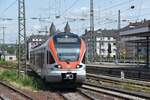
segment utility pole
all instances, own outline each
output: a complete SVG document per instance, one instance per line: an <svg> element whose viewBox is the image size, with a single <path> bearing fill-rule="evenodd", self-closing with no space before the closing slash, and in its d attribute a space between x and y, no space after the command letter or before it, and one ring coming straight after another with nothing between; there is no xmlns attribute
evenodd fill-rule
<svg viewBox="0 0 150 100"><path fill-rule="evenodd" d="M3 40L2 47L2 51L4 58L5 61L5 31L6 27L4 26L2 27L1 26L0 29L1 27L3 31L3 37L2 42Z"/></svg>
<svg viewBox="0 0 150 100"><path fill-rule="evenodd" d="M94 15L93 4L93 0L90 0L90 30L93 34L94 32Z"/></svg>
<svg viewBox="0 0 150 100"><path fill-rule="evenodd" d="M92 34L93 36L94 34L94 15L93 4L93 0L90 0L90 31ZM92 42L94 43L92 43L93 45L93 49L94 49L92 53L92 55L93 57L91 58L95 57L95 54L94 56L96 48L95 43L95 36Z"/></svg>
<svg viewBox="0 0 150 100"><path fill-rule="evenodd" d="M21 63L22 56L24 59L23 58L24 62L23 64L25 67L25 75L27 72L27 64L26 66L27 60L27 45L26 41L27 43L26 36L26 30L25 19L26 21L25 16L25 0L18 0L18 77L20 73Z"/></svg>
<svg viewBox="0 0 150 100"><path fill-rule="evenodd" d="M120 28L121 22L120 24L121 20L120 15L120 10L118 10L118 30L120 30Z"/></svg>
<svg viewBox="0 0 150 100"><path fill-rule="evenodd" d="M116 36L116 49L117 47L116 52L116 59L115 63L117 64L120 57L119 58L120 55L119 50L120 52L119 48L120 49L119 43L120 39L120 34L119 36L120 32L121 22L120 14L120 10L118 10L118 33L119 33L117 38Z"/></svg>

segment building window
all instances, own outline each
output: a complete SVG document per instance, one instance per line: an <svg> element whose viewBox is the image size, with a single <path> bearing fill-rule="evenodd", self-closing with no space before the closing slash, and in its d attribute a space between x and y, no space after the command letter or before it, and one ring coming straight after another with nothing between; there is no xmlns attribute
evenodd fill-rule
<svg viewBox="0 0 150 100"><path fill-rule="evenodd" d="M12 60L14 58L10 57L9 56L9 60Z"/></svg>
<svg viewBox="0 0 150 100"><path fill-rule="evenodd" d="M108 40L110 40L110 37L108 37Z"/></svg>
<svg viewBox="0 0 150 100"><path fill-rule="evenodd" d="M115 52L118 50L114 49L112 50Z"/></svg>
<svg viewBox="0 0 150 100"><path fill-rule="evenodd" d="M113 54L113 58L116 58L115 54L114 56Z"/></svg>
<svg viewBox="0 0 150 100"><path fill-rule="evenodd" d="M113 45L116 45L116 43L113 43Z"/></svg>

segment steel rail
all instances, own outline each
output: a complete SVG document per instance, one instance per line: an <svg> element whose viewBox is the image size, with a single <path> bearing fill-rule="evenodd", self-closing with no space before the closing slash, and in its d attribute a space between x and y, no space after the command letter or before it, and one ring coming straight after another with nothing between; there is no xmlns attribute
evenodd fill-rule
<svg viewBox="0 0 150 100"><path fill-rule="evenodd" d="M87 82L83 85L87 85L92 86L99 89L99 88L102 89L106 90L113 91L120 93L127 94L125 95L129 95L132 96L130 95L137 97L144 98L149 100L150 99L150 95L146 93L137 92L126 90L119 88L112 87L107 85L100 84L96 85L92 85L94 84L91 82L92 83L91 85L90 82ZM129 80L124 80L126 81L116 78L110 77L98 75L91 74L87 74L87 78L97 80L95 81L99 80L97 81L105 80L117 82L122 82L129 83ZM149 83L142 83L141 80L138 84L138 81L132 80L130 80L130 83L135 84L146 86L148 87L149 85ZM122 94L120 97L123 96ZM115 96L117 96L116 94ZM126 99L128 99L127 97Z"/></svg>
<svg viewBox="0 0 150 100"><path fill-rule="evenodd" d="M25 93L20 90L19 90L15 88L10 85L9 85L2 81L0 81L0 84L10 89L24 97L30 100L34 100L32 97Z"/></svg>
<svg viewBox="0 0 150 100"><path fill-rule="evenodd" d="M150 98L150 96L146 95L142 95L137 93L133 93L133 92L120 89L110 87L106 86L99 85L99 86L87 83L84 83L84 84L81 88L97 92L101 93L99 92L106 94L117 97L125 99L127 99L131 100L129 99L134 100L149 100Z"/></svg>
<svg viewBox="0 0 150 100"><path fill-rule="evenodd" d="M0 100L6 100L1 96L0 96Z"/></svg>
<svg viewBox="0 0 150 100"><path fill-rule="evenodd" d="M63 97L64 100L68 100L68 98L67 98L59 91L57 91L58 94Z"/></svg>
<svg viewBox="0 0 150 100"><path fill-rule="evenodd" d="M149 82L150 77L148 76L150 76L149 71L150 71L148 68L147 70L143 68L144 69L140 68L142 69L135 69L129 70L128 68L126 69L125 67L121 68L123 67L118 68L105 66L103 64L103 68L102 65L98 66L100 65L95 65L91 66L93 65L89 66L87 64L87 72L95 74L95 73L99 74L100 72L103 76L104 75L115 77L121 77L121 72L124 72L124 77L129 78L127 79L132 79L136 80L145 81Z"/></svg>
<svg viewBox="0 0 150 100"><path fill-rule="evenodd" d="M99 75L87 73L87 78L94 78L98 80L100 80L104 79L112 81L125 83L129 83L137 85L145 86L150 87L150 82L143 81L128 79L125 78L123 79L115 77L108 76L104 75Z"/></svg>
<svg viewBox="0 0 150 100"><path fill-rule="evenodd" d="M78 89L77 90L75 93L78 93L82 96L90 100L93 100L93 98L85 94ZM56 92L64 98L64 100L71 100L66 96L64 95L66 94L59 91Z"/></svg>
<svg viewBox="0 0 150 100"><path fill-rule="evenodd" d="M91 100L92 100L94 99L83 92L79 89L77 89L80 94L90 99Z"/></svg>

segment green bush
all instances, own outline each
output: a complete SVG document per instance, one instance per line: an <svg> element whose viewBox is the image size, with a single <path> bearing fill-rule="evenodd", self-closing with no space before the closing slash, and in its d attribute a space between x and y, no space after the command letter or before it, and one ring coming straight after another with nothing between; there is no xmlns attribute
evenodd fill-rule
<svg viewBox="0 0 150 100"><path fill-rule="evenodd" d="M4 71L3 73L2 71L1 77L12 80L13 81L14 79L15 81L17 77L17 73L14 71Z"/></svg>

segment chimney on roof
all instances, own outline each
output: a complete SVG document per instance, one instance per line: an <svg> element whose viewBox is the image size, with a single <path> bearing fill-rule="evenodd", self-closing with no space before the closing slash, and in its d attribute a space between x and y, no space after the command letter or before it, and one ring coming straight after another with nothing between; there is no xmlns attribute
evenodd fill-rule
<svg viewBox="0 0 150 100"><path fill-rule="evenodd" d="M86 35L88 31L86 30L88 29L85 29L85 33Z"/></svg>
<svg viewBox="0 0 150 100"><path fill-rule="evenodd" d="M144 17L144 22L146 22L146 19Z"/></svg>

